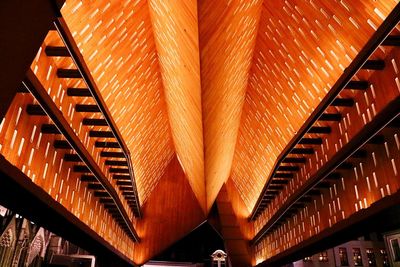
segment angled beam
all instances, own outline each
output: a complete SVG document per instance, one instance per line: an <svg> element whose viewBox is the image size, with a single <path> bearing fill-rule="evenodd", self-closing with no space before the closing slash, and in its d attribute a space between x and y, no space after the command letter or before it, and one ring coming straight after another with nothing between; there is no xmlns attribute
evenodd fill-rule
<svg viewBox="0 0 400 267"><path fill-rule="evenodd" d="M131 237L138 243L140 240L122 203L115 190L93 158L69 124L55 104L47 93L47 92L33 72L30 69L26 74L26 79L24 83L27 88L40 104L47 114L67 140L70 145L75 151L104 188L114 201L129 230Z"/></svg>
<svg viewBox="0 0 400 267"><path fill-rule="evenodd" d="M123 151L128 162L128 167L130 171L130 175L133 187L134 187L136 199L138 204L135 207L135 215L141 219L141 209L139 203L139 196L137 190L134 173L131 160L130 152L108 108L104 100L101 96L100 91L97 86L94 80L88 67L85 62L73 37L66 23L62 17L59 17L55 22L55 26L60 36L68 50L76 66L79 71L99 109L100 109L104 117L112 131L116 139Z"/></svg>

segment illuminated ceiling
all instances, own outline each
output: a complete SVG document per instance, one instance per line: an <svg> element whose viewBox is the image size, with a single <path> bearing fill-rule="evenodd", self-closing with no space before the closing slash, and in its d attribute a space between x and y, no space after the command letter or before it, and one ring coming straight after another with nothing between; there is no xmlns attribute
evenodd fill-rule
<svg viewBox="0 0 400 267"><path fill-rule="evenodd" d="M242 216L249 216L278 155L293 136L368 39L398 1L376 1L372 0L340 1L306 0L302 1L224 0L145 0L127 1L105 0L91 1L67 0L62 13L131 152L140 201L143 206L151 197L161 180L169 180L168 176L180 175L182 171L204 215L208 213L224 183L230 182L243 200ZM176 160L181 164L174 175L168 166Z"/></svg>

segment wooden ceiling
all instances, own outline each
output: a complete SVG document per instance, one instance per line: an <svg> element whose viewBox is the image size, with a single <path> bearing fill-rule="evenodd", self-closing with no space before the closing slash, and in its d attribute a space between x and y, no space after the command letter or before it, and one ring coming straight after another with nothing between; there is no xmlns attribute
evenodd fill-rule
<svg viewBox="0 0 400 267"><path fill-rule="evenodd" d="M181 231L174 236L167 236L170 244L206 216L225 182L231 195L237 196L232 204L236 213L243 219L251 212L265 184L276 158L368 39L396 4L397 0L378 1L372 0L301 0L290 1L236 0L140 0L132 1L100 0L94 1L66 0L62 13L130 150L141 204L144 208L144 219L158 227L156 204L168 203L168 210L193 208L202 214L184 222ZM142 263L165 246L160 244L145 252L137 252ZM162 192L162 184L173 195L174 186L184 189L176 200L176 204ZM138 228L146 232L148 227L139 223ZM180 183L167 182L178 178Z"/></svg>
<svg viewBox="0 0 400 267"><path fill-rule="evenodd" d="M395 5L397 1L335 1L311 0L309 1L270 1L263 5L252 67L250 71L246 97L232 166L232 178L248 208L251 212L277 157L345 69Z"/></svg>

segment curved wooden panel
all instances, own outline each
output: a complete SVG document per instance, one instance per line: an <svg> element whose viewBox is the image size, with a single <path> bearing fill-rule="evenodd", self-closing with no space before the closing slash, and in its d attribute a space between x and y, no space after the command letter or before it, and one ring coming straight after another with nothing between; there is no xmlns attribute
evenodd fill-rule
<svg viewBox="0 0 400 267"><path fill-rule="evenodd" d="M199 47L198 43L197 1L193 0L189 1L185 0L166 1L160 0L150 0L149 3L162 76L171 130L177 154L191 186L200 204L204 210L206 201L205 194L204 171L203 138L201 102L200 73Z"/></svg>
<svg viewBox="0 0 400 267"><path fill-rule="evenodd" d="M218 1L206 0L199 2L199 25L201 72L203 111L204 142L205 150L205 169L207 200L207 208L210 209L222 185L229 177L240 121L240 117L245 96L248 79L248 72L251 64L262 0L246 1Z"/></svg>
<svg viewBox="0 0 400 267"><path fill-rule="evenodd" d="M142 204L146 201L173 156L174 151L163 92L161 79L147 1L130 1L124 2L103 0L92 2L84 2L76 0L68 0L62 9L62 13L104 98L131 152L133 165L136 175L139 198Z"/></svg>
<svg viewBox="0 0 400 267"><path fill-rule="evenodd" d="M243 110L242 121L232 168L232 178L249 210L253 208L278 155L310 114L357 53L395 5L396 1L271 1L263 6L258 35L246 98Z"/></svg>

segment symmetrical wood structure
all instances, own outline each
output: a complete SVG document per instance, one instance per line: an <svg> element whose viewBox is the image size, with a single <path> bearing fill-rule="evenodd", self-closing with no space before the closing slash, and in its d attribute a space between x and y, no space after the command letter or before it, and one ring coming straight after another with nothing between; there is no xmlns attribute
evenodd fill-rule
<svg viewBox="0 0 400 267"><path fill-rule="evenodd" d="M310 252L323 242L400 203L399 189L400 155L400 26L400 5L397 0L378 1L372 0L335 1L313 0L294 1L188 0L85 1L73 0L60 1L38 0L22 6L8 0L0 4L0 19L3 23L0 44L1 71L0 146L0 200L52 229L95 253L108 253L124 265L143 264L206 221L213 204L218 208L220 228L231 263L235 266L278 265ZM58 222L29 212L29 205L39 205ZM9 201L13 192L26 195L25 201ZM20 25L13 21L14 16L21 18Z"/></svg>

